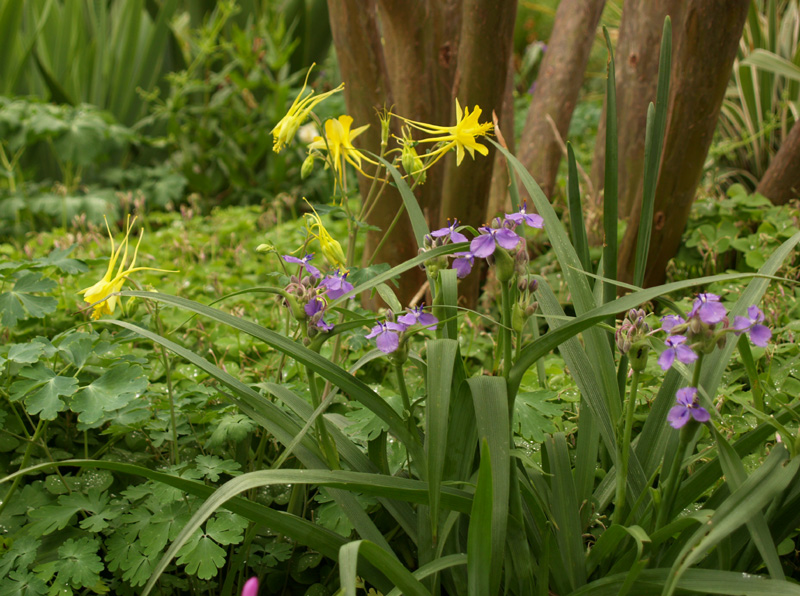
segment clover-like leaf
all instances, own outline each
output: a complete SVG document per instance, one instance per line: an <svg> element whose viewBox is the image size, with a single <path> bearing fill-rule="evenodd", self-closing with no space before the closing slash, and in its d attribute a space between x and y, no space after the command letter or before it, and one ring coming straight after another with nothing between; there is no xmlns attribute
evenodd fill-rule
<svg viewBox="0 0 800 596"><path fill-rule="evenodd" d="M218 447L222 445L227 441L239 442L245 439L256 427L255 422L250 418L242 414L229 414L222 417L217 421L216 427L207 441L206 447Z"/></svg>
<svg viewBox="0 0 800 596"><path fill-rule="evenodd" d="M90 587L96 585L100 579L98 574L103 571L104 566L97 552L99 546L98 541L90 538L85 537L78 540L68 539L58 550L59 557L58 566L59 579L76 587Z"/></svg>
<svg viewBox="0 0 800 596"><path fill-rule="evenodd" d="M34 293L51 291L56 287L56 283L38 273L29 272L17 278L14 287L9 291L0 293L0 323L7 327L14 327L18 321L31 317L36 318L41 318L57 309L58 302L55 298L47 296L38 296Z"/></svg>
<svg viewBox="0 0 800 596"><path fill-rule="evenodd" d="M18 595L23 596L43 596L48 593L48 588L45 582L34 574L22 569L16 571L12 571L6 578L0 581L0 593L14 596Z"/></svg>
<svg viewBox="0 0 800 596"><path fill-rule="evenodd" d="M34 260L34 267L54 267L67 274L75 274L88 271L88 265L79 259L68 258L68 255L75 249L75 244L65 249L54 249L45 257Z"/></svg>
<svg viewBox="0 0 800 596"><path fill-rule="evenodd" d="M248 525L247 520L233 513L226 511L219 511L215 516L206 523L206 534L221 545L237 544L242 541L244 531Z"/></svg>
<svg viewBox="0 0 800 596"><path fill-rule="evenodd" d="M38 362L44 351L45 345L40 342L33 341L28 343L18 344L14 344L9 347L7 359L11 361L23 364L33 364Z"/></svg>
<svg viewBox="0 0 800 596"><path fill-rule="evenodd" d="M221 474L227 474L234 476L239 474L240 464L232 460L225 460L213 455L200 455L195 458L197 465L197 469L204 476L213 482L218 481Z"/></svg>
<svg viewBox="0 0 800 596"><path fill-rule="evenodd" d="M10 401L18 401L24 398L25 408L29 414L38 414L42 420L54 420L58 412L63 411L67 406L61 398L73 395L79 386L76 378L57 375L41 363L38 363L34 366L23 369L19 374L24 380L17 381L10 386Z"/></svg>
<svg viewBox="0 0 800 596"><path fill-rule="evenodd" d="M11 546L0 558L0 577L5 577L13 569L25 569L35 561L38 549L42 541L32 536L20 536L14 540Z"/></svg>
<svg viewBox="0 0 800 596"><path fill-rule="evenodd" d="M220 568L225 564L225 557L226 551L222 548L207 535L201 534L197 538L191 539L180 549L177 564L186 565L186 572L191 575L195 575L202 580L206 580L215 576Z"/></svg>
<svg viewBox="0 0 800 596"><path fill-rule="evenodd" d="M532 392L521 392L515 401L514 426L515 431L525 439L540 442L544 441L545 433L551 433L557 430L554 423L554 419L560 419L563 414L564 406L546 401L557 396L555 391L540 390Z"/></svg>
<svg viewBox="0 0 800 596"><path fill-rule="evenodd" d="M148 382L143 370L139 365L132 365L126 362L122 362L106 371L103 375L87 386L81 388L72 400L71 409L79 414L78 421L85 424L93 424L101 420L104 414L124 407L139 394L147 388Z"/></svg>

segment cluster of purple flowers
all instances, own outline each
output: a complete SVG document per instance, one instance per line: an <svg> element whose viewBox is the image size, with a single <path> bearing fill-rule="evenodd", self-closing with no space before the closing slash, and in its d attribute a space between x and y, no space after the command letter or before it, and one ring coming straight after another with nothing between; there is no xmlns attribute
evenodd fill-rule
<svg viewBox="0 0 800 596"><path fill-rule="evenodd" d="M701 293L696 298L686 319L677 315L668 315L662 318L662 330L668 333L665 343L667 347L660 355L658 362L663 370L668 370L676 360L685 364L689 364L699 359L699 353L710 353L716 345L722 345L728 332L733 332L736 336L747 333L754 345L765 348L771 338L771 330L762 324L765 317L761 310L754 304L747 309L747 316L735 316L733 327L729 327L728 313L719 296L709 293ZM710 419L710 413L698 403L698 389L694 387L686 387L677 391L676 398L677 403L668 413L668 422L674 429L683 428L691 419L703 423Z"/></svg>
<svg viewBox="0 0 800 596"><path fill-rule="evenodd" d="M398 317L396 322L390 320L383 322L379 322L374 326L366 337L369 339L375 339L378 349L387 354L394 352L398 349L401 337L408 329L416 325L434 330L436 329L438 322L438 318L429 313L423 311L424 304L407 310L406 314Z"/></svg>
<svg viewBox="0 0 800 596"><path fill-rule="evenodd" d="M755 304L748 308L746 317L738 316L734 318L734 325L730 329L726 309L717 295L709 293L701 293L696 298L686 319L677 315L668 315L662 318L662 330L667 332L668 336L665 342L667 347L657 361L663 370L668 370L676 360L688 365L698 359L698 351L710 352L717 343L724 342L725 335L731 330L738 336L746 332L754 345L765 348L771 337L771 330L763 324L764 314Z"/></svg>
<svg viewBox="0 0 800 596"><path fill-rule="evenodd" d="M308 319L309 327L326 333L333 329L333 325L325 321L324 317L328 306L328 301L337 299L351 291L354 286L346 280L348 273L338 269L333 273L323 276L319 269L309 262L315 257L313 254L307 254L302 258L286 255L281 256L285 262L301 265L301 273L292 276L286 290L289 294L297 299ZM309 275L302 275L303 270Z"/></svg>
<svg viewBox="0 0 800 596"><path fill-rule="evenodd" d="M524 224L538 229L543 227L543 218L537 214L527 212L527 203L524 203L517 213L506 214L505 218L496 217L492 222L479 228L480 234L470 242L469 251L454 253L454 260L452 266L457 272L458 278L465 278L471 271L476 258L491 258L498 246L509 251L522 247L515 255L522 264L527 263L527 255L520 237L515 231L518 226ZM426 247L430 248L450 242L454 243L467 242L467 237L456 229L459 223L457 219L446 227L433 231L426 240Z"/></svg>

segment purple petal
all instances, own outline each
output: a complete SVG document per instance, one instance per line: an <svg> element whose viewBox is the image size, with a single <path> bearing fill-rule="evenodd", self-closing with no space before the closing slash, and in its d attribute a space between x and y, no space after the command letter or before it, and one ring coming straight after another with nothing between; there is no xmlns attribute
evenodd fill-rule
<svg viewBox="0 0 800 596"><path fill-rule="evenodd" d="M385 325L387 329L393 331L402 332L406 331L408 327L404 324L393 322L387 322Z"/></svg>
<svg viewBox="0 0 800 596"><path fill-rule="evenodd" d="M457 277L462 280L465 277L471 272L472 266L472 262L466 259L459 258L454 260L452 266L457 272Z"/></svg>
<svg viewBox="0 0 800 596"><path fill-rule="evenodd" d="M436 238L445 236L449 235L453 232L452 231L450 227L445 227L431 232L431 236L436 237Z"/></svg>
<svg viewBox="0 0 800 596"><path fill-rule="evenodd" d="M703 423L709 421L710 417L709 412L705 408L701 407L690 408L692 418L693 417L696 421Z"/></svg>
<svg viewBox="0 0 800 596"><path fill-rule="evenodd" d="M396 351L399 345L399 336L396 332L385 331L377 336L376 344L379 350L387 354Z"/></svg>
<svg viewBox="0 0 800 596"><path fill-rule="evenodd" d="M675 348L670 348L661 353L658 362L663 371L669 370L672 365L674 361L675 357Z"/></svg>
<svg viewBox="0 0 800 596"><path fill-rule="evenodd" d="M668 414L667 419L671 426L676 429L682 428L688 421L690 417L689 408L680 405L676 405L671 408Z"/></svg>
<svg viewBox="0 0 800 596"><path fill-rule="evenodd" d="M368 339L372 339L376 337L376 336L384 331L384 329L383 325L379 323L371 329L370 333L366 335L367 340Z"/></svg>
<svg viewBox="0 0 800 596"><path fill-rule="evenodd" d="M694 387L685 387L676 391L676 401L680 404L686 406L691 406L694 402L696 398L697 393L697 389Z"/></svg>
<svg viewBox="0 0 800 596"><path fill-rule="evenodd" d="M418 321L418 317L414 312L410 312L398 317L397 321L402 324L409 326L415 325Z"/></svg>
<svg viewBox="0 0 800 596"><path fill-rule="evenodd" d="M321 273L319 269L313 265L309 263L305 263L305 268L311 277L318 279L321 277Z"/></svg>
<svg viewBox="0 0 800 596"><path fill-rule="evenodd" d="M328 323L323 319L325 318L321 318L316 324L316 327L322 330L327 332L331 331L334 327L332 324Z"/></svg>
<svg viewBox="0 0 800 596"><path fill-rule="evenodd" d="M686 336L680 335L675 335L668 337L665 341L666 345L672 348L679 345L683 343L687 340Z"/></svg>
<svg viewBox="0 0 800 596"><path fill-rule="evenodd" d="M736 316L734 319L734 323L733 328L736 330L734 334L738 335L750 328L751 324L751 320L746 317Z"/></svg>
<svg viewBox="0 0 800 596"><path fill-rule="evenodd" d="M698 311L701 321L707 324L715 324L721 322L725 317L727 313L725 306L719 302L707 302L700 306Z"/></svg>
<svg viewBox="0 0 800 596"><path fill-rule="evenodd" d="M436 330L436 326L438 323L438 318L433 315L429 313L423 313L419 316L418 323L433 330Z"/></svg>
<svg viewBox="0 0 800 596"><path fill-rule="evenodd" d="M522 224L524 219L524 214L521 212L515 212L517 213L507 214L506 215L505 219L514 223L518 225Z"/></svg>
<svg viewBox="0 0 800 596"><path fill-rule="evenodd" d="M663 317L662 318L662 330L669 333L675 326L685 323L685 320L681 317L677 315L668 315Z"/></svg>
<svg viewBox="0 0 800 596"><path fill-rule="evenodd" d="M292 263L301 264L305 264L305 261L299 258L295 257L291 255L283 255L282 258L285 262Z"/></svg>
<svg viewBox="0 0 800 596"><path fill-rule="evenodd" d="M258 579L255 577L250 577L245 584L242 591L241 596L257 596L259 585Z"/></svg>
<svg viewBox="0 0 800 596"><path fill-rule="evenodd" d="M490 234L484 234L486 235L481 235L471 241L470 246L470 252L476 257L485 258L494 253L496 246L494 237Z"/></svg>
<svg viewBox="0 0 800 596"><path fill-rule="evenodd" d="M497 231L495 235L498 244L502 247L508 250L515 248L520 241L520 237L510 229L504 228Z"/></svg>
<svg viewBox="0 0 800 596"><path fill-rule="evenodd" d="M304 311L310 318L325 308L325 304L320 298L316 298L308 302L304 307Z"/></svg>
<svg viewBox="0 0 800 596"><path fill-rule="evenodd" d="M536 214L525 214L524 219L525 223L530 227L537 228L543 228L543 219L540 215Z"/></svg>
<svg viewBox="0 0 800 596"><path fill-rule="evenodd" d="M466 242L468 241L468 238L463 234L457 231L452 231L450 235L450 239L453 243Z"/></svg>
<svg viewBox="0 0 800 596"><path fill-rule="evenodd" d="M755 305L751 305L748 309L748 316L750 320L754 323L759 323L763 321L765 317L762 311Z"/></svg>
<svg viewBox="0 0 800 596"><path fill-rule="evenodd" d="M750 338L753 344L760 347L765 347L767 346L772 334L770 329L766 326L762 325L756 325L749 331Z"/></svg>
<svg viewBox="0 0 800 596"><path fill-rule="evenodd" d="M684 364L688 364L698 359L698 355L689 347L684 345L678 345L675 349L677 359Z"/></svg>

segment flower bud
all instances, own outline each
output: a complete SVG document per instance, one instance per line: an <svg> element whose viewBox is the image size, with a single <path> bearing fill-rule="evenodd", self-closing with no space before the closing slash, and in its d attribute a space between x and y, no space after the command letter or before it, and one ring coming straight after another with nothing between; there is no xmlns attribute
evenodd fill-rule
<svg viewBox="0 0 800 596"><path fill-rule="evenodd" d="M427 174L424 168L424 164L414 148L412 144L404 144L401 151L401 163L404 169L418 184L422 184L425 182Z"/></svg>
<svg viewBox="0 0 800 596"><path fill-rule="evenodd" d="M527 291L528 287L528 282L525 278L521 277L519 277L517 281L517 287L520 293Z"/></svg>
<svg viewBox="0 0 800 596"><path fill-rule="evenodd" d="M530 304L527 307L525 311L527 316L529 317L533 315L538 309L539 306L538 301L535 301Z"/></svg>
<svg viewBox="0 0 800 596"><path fill-rule="evenodd" d="M532 279L529 281L528 290L531 294L532 293L536 292L538 289L538 282L536 279Z"/></svg>
<svg viewBox="0 0 800 596"><path fill-rule="evenodd" d="M639 372L643 371L646 367L650 346L648 340L640 340L633 344L629 349L627 353L633 371Z"/></svg>
<svg viewBox="0 0 800 596"><path fill-rule="evenodd" d="M301 167L301 179L305 179L313 172L315 157L311 154L309 154L304 161Z"/></svg>
<svg viewBox="0 0 800 596"><path fill-rule="evenodd" d="M516 262L506 249L498 246L492 256L494 256L496 276L501 283L506 283L512 280L516 273Z"/></svg>

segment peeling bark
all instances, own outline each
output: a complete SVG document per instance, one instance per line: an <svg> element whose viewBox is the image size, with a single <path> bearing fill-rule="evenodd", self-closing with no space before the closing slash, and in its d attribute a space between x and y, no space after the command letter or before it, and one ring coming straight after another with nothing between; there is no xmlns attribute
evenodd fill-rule
<svg viewBox="0 0 800 596"><path fill-rule="evenodd" d="M561 157L560 147L547 120L547 114L553 119L562 138L566 138L569 125L577 100L596 30L605 4L605 0L562 0L558 6L553 29L535 85L535 89L520 143L519 159L527 168L548 197L552 194Z"/></svg>
<svg viewBox="0 0 800 596"><path fill-rule="evenodd" d="M659 285L665 280L667 263L677 252L712 139L749 6L749 0L688 0L682 25L673 28L680 32L674 55L667 127L654 208L654 220L645 279L645 286ZM641 203L637 201L620 248L619 263L619 279L628 282L632 279Z"/></svg>
<svg viewBox="0 0 800 596"><path fill-rule="evenodd" d="M756 191L769 199L776 205L782 205L787 203L791 200L800 198L800 122L795 122L789 134L783 141L777 153L773 158L767 170L758 185Z"/></svg>

